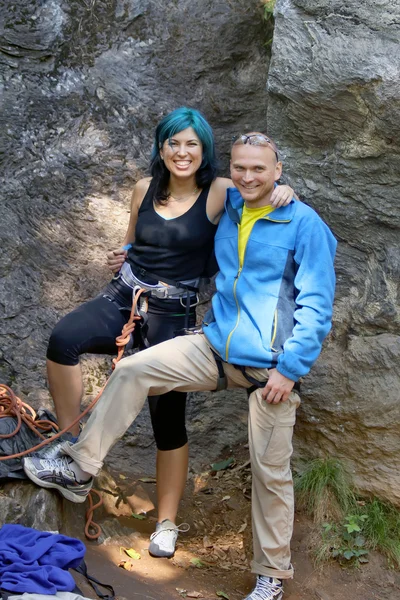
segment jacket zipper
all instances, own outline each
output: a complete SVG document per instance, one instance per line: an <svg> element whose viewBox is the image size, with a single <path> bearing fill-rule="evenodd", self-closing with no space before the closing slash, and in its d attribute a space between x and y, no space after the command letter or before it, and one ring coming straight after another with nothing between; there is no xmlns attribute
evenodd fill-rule
<svg viewBox="0 0 400 600"><path fill-rule="evenodd" d="M290 223L291 221L291 219L285 220L279 219L273 219L267 216L262 217L260 218L262 219L277 223Z"/></svg>
<svg viewBox="0 0 400 600"><path fill-rule="evenodd" d="M236 294L236 288L237 284L242 268L243 267L240 267L236 276L233 288L233 293L235 301L237 308L237 318L236 323L234 327L229 334L227 339L225 352L226 354L225 360L228 361L228 354L231 338L234 332L237 328L239 324L240 318L240 309Z"/></svg>
<svg viewBox="0 0 400 600"><path fill-rule="evenodd" d="M233 334L237 328L239 324L240 318L240 307L237 298L236 293L236 289L239 277L242 271L244 264L247 251L248 243L246 245L245 251L244 253L242 266L240 266L239 243L238 244L238 266L239 266L237 274L235 277L235 280L233 288L233 293L235 301L237 308L237 318L236 323L234 327L229 334L227 339L225 351L225 360L228 361L228 355L230 342ZM239 224L237 224L238 236L238 242L239 240Z"/></svg>
<svg viewBox="0 0 400 600"><path fill-rule="evenodd" d="M270 347L274 352L278 352L277 351L273 346L274 343L276 338L278 323L278 313L277 308L274 312L273 329L272 338L270 343Z"/></svg>

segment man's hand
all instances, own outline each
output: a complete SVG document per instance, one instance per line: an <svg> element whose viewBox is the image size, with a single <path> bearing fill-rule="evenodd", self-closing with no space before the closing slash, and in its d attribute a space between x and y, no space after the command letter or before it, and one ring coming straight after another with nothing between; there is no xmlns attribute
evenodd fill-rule
<svg viewBox="0 0 400 600"><path fill-rule="evenodd" d="M127 255L127 251L121 248L113 251L108 252L106 256L107 256L107 265L110 270L114 273L118 273L122 266L125 261Z"/></svg>
<svg viewBox="0 0 400 600"><path fill-rule="evenodd" d="M274 208L278 208L286 205L290 202L294 195L294 190L290 186L286 185L277 185L273 191L271 198L271 204Z"/></svg>
<svg viewBox="0 0 400 600"><path fill-rule="evenodd" d="M285 402L288 398L295 382L282 375L277 369L270 369L268 382L262 391L262 397L267 403L274 404L281 402Z"/></svg>

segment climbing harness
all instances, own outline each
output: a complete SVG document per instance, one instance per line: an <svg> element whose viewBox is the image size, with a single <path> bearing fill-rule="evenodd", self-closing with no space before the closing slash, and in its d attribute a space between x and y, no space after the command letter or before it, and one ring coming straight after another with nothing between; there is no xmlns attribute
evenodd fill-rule
<svg viewBox="0 0 400 600"><path fill-rule="evenodd" d="M240 371L245 379L249 382L250 386L246 388L246 392L249 397L256 389L264 388L268 380L258 380L247 373L245 366L241 365L233 364L234 368ZM219 391L227 388L227 380L224 369L223 364L226 363L212 348L211 350L214 358L218 369L218 374L217 387L214 391ZM300 383L296 381L292 389L300 392Z"/></svg>
<svg viewBox="0 0 400 600"><path fill-rule="evenodd" d="M122 265L121 269L118 275L125 284L133 289L139 287L144 290L144 295L160 299L179 299L180 303L185 309L185 321L184 326L189 328L190 309L199 304L199 279L195 279L188 282L184 282L166 278L150 272L143 268L130 266L129 261ZM146 281L138 278L143 277Z"/></svg>

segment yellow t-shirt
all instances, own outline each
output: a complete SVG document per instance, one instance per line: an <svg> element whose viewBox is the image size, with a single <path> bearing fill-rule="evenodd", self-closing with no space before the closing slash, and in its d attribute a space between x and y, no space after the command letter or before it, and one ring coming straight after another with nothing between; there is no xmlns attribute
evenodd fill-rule
<svg viewBox="0 0 400 600"><path fill-rule="evenodd" d="M257 208L249 208L244 204L241 220L239 226L238 250L239 254L239 266L242 267L246 248L249 237L255 222L260 218L271 213L276 209L272 206L268 205Z"/></svg>

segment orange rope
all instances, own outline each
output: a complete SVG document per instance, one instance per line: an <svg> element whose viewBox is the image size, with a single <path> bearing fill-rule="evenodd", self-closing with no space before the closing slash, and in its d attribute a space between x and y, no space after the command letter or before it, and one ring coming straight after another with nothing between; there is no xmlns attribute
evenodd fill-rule
<svg viewBox="0 0 400 600"><path fill-rule="evenodd" d="M103 500L101 495L99 491L92 489L88 496L89 507L87 510L85 515L86 521L84 532L86 537L91 540L97 540L100 535L102 531L99 525L93 521L93 512L103 504ZM98 503L94 503L93 498L93 494L97 495L98 499ZM90 528L94 529L94 533L90 533Z"/></svg>
<svg viewBox="0 0 400 600"><path fill-rule="evenodd" d="M15 395L11 388L4 384L0 384L0 418L10 417L11 416L17 418L17 424L14 430L8 434L0 434L0 439L10 438L17 434L19 431L23 422L41 439L46 439L39 431L40 430L47 432L50 431L54 426L57 430L59 427L49 420L36 420L36 414L32 407L25 403Z"/></svg>
<svg viewBox="0 0 400 600"><path fill-rule="evenodd" d="M4 384L0 384L0 418L9 417L13 417L17 419L17 423L16 427L12 433L0 435L0 438L9 438L17 434L24 422L43 441L29 449L15 454L0 457L0 461L18 458L37 451L53 441L71 429L93 408L100 398L108 381L109 377L106 382L92 402L88 406L77 418L72 421L70 425L52 436L47 438L41 434L39 430L49 432L53 428L58 429L58 426L51 421L45 420L35 420L36 416L35 410L14 394L11 388ZM112 360L112 369L114 370L116 365L121 359L124 353L125 347L129 342L131 333L133 333L137 321L142 318L135 313L140 296L145 290L141 288L134 296L129 320L124 326L121 335L116 338L116 344L118 348L118 352L117 357ZM92 489L88 496L89 507L86 513L87 522L85 526L85 534L88 539L98 539L101 533L101 527L92 521L93 511L103 503L100 493L96 490ZM95 505L91 493L97 494L99 500ZM89 531L90 527L96 531L92 535Z"/></svg>

